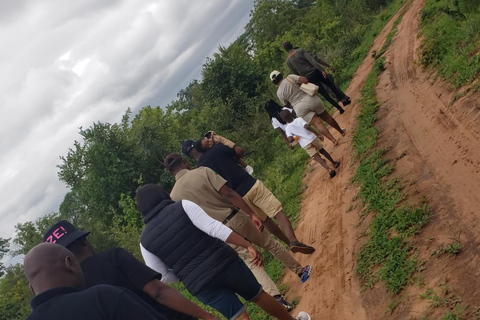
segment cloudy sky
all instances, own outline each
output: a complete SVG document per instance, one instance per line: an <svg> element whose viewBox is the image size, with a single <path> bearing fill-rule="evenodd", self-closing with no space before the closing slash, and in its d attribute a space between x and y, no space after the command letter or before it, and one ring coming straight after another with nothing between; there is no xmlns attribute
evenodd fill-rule
<svg viewBox="0 0 480 320"><path fill-rule="evenodd" d="M56 165L60 163L59 156L67 154L75 139L82 140L77 131L80 126L85 128L97 121L113 123L119 121L128 106L135 112L144 105L164 106L176 98L177 92L188 85L193 79L200 79L202 64L220 45L229 45L243 32L253 6L253 0L210 0L206 1L184 0L167 1L103 0L66 1L62 0L0 0L0 193L0 237L13 237L15 224L36 219L45 214L57 210L66 192L64 184L58 181Z"/></svg>

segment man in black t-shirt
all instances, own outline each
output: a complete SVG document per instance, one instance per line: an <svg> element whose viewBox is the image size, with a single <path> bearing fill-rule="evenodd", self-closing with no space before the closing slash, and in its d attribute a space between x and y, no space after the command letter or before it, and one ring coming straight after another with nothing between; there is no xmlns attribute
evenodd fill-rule
<svg viewBox="0 0 480 320"><path fill-rule="evenodd" d="M82 291L84 284L83 274L78 261L72 253L60 245L49 243L42 243L33 248L27 254L24 261L25 274L31 289L35 296L31 302L32 312L25 320L37 320L62 318L72 320L82 320L86 319L93 320L115 319L122 320L152 320L157 319L166 320L147 304L128 290L108 285L98 285Z"/></svg>
<svg viewBox="0 0 480 320"><path fill-rule="evenodd" d="M213 145L208 151L202 147L201 140L196 141L188 140L183 143L182 148L183 153L197 161L197 167L203 166L208 167L215 171L227 181L227 186L237 192L249 205L263 221L267 229L281 240L289 245L290 249L294 252L300 252L306 254L312 253L315 249L298 241L288 218L284 212L281 204L278 200L265 186L262 181L256 179L239 167L235 160L236 153L231 149L221 144ZM283 231L270 219L275 217Z"/></svg>
<svg viewBox="0 0 480 320"><path fill-rule="evenodd" d="M92 245L86 238L90 232L80 231L67 221L61 220L51 227L46 233L43 238L45 242L54 242L67 248L76 256L79 261L85 277L86 288L100 284L106 284L118 286L128 289L147 303L159 313L169 320L192 320L199 318L210 320L215 320L216 318L187 299L175 289L160 281L161 275L144 264L123 248L112 248L103 252L96 254Z"/></svg>

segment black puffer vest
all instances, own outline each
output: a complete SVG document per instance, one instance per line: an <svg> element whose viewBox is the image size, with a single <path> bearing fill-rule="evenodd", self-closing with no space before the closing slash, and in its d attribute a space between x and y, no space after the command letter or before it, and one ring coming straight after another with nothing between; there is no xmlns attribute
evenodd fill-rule
<svg viewBox="0 0 480 320"><path fill-rule="evenodd" d="M181 201L175 202L168 200L164 200L145 215L144 220L146 225L142 232L140 240L143 247L158 257L175 272L191 294L195 295L207 284L218 276L222 271L226 267L238 257L236 252L230 247L220 240L212 237L195 227L185 212Z"/></svg>

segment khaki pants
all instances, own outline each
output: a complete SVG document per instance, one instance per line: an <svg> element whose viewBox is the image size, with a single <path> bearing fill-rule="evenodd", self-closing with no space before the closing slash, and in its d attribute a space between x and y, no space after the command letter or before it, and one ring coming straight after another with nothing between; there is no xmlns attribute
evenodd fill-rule
<svg viewBox="0 0 480 320"><path fill-rule="evenodd" d="M289 269L296 274L302 273L303 267L290 254L286 248L271 236L268 231L259 232L251 221L250 217L242 211L239 211L226 225L230 228L254 244L268 251L284 264ZM237 252L242 260L244 260L247 265L260 283L265 291L272 296L280 294L277 287L265 271L264 268L260 268L253 265L250 256L245 248L242 247L232 246Z"/></svg>

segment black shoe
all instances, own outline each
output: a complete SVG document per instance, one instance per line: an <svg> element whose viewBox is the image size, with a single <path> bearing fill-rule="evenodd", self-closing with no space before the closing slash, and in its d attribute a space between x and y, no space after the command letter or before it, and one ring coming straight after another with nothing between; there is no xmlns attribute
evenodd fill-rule
<svg viewBox="0 0 480 320"><path fill-rule="evenodd" d="M332 178L336 176L336 171L335 170L331 170L329 176L330 174L330 178Z"/></svg>
<svg viewBox="0 0 480 320"><path fill-rule="evenodd" d="M342 114L346 111L344 109L340 107L341 108L337 108L340 112L340 114Z"/></svg>
<svg viewBox="0 0 480 320"><path fill-rule="evenodd" d="M291 251L295 253L298 252L305 254L310 254L314 252L315 250L316 249L312 247L304 244L297 241L293 242L290 242L290 243L289 247Z"/></svg>
<svg viewBox="0 0 480 320"><path fill-rule="evenodd" d="M343 105L346 106L350 104L351 102L350 97L346 96L342 102Z"/></svg>

